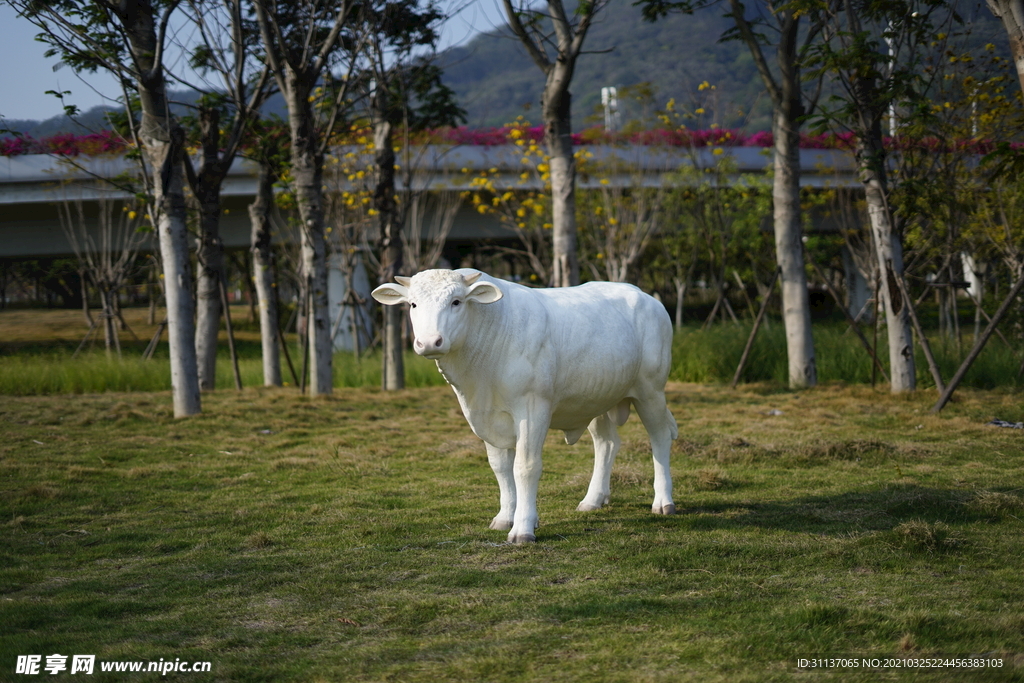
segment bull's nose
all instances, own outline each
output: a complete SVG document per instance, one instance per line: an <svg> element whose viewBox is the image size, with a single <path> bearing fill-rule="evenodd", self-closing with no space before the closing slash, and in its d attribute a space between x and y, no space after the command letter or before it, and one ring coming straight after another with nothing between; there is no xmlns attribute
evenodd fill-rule
<svg viewBox="0 0 1024 683"><path fill-rule="evenodd" d="M420 338L416 338L414 344L417 350L428 351L436 348L440 348L443 344L443 337L440 335L433 335Z"/></svg>

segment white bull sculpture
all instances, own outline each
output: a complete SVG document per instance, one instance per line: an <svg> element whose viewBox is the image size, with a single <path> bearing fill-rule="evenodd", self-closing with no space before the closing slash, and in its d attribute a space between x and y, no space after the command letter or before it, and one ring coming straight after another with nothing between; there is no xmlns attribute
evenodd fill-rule
<svg viewBox="0 0 1024 683"><path fill-rule="evenodd" d="M616 429L627 420L632 403L650 436L655 465L653 513L675 514L669 463L671 442L678 435L677 425L665 402L664 389L670 368L672 323L660 302L629 284L594 282L571 288L534 289L494 278L472 269L423 271L411 278L396 277L397 284L382 284L371 295L383 305L409 304L417 354L433 359L454 391L472 431L485 442L488 458L500 487L500 509L489 528L508 531L509 543L533 543L538 520L537 499L543 442L550 427L564 431L567 443L574 444L588 428L595 443L595 465L588 491L577 510L597 510L609 501L611 469L621 442Z"/></svg>

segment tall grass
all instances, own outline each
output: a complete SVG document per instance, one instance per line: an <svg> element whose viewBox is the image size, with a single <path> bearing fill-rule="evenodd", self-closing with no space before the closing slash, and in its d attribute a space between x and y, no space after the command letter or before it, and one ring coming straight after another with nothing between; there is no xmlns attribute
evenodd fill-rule
<svg viewBox="0 0 1024 683"><path fill-rule="evenodd" d="M675 335L671 379L678 381L716 383L731 381L751 329L749 324L716 326L705 330L686 326ZM856 337L844 324L826 323L813 326L818 379L822 382L870 383L872 379L872 361ZM769 382L785 385L789 381L784 328L780 321L772 321L768 327L762 327L756 339L741 380L747 382ZM1024 378L1018 376L1020 357L995 337L986 346L965 377L962 385L985 389L1000 387L1024 388ZM959 351L955 343L930 336L929 340L942 376L949 381L974 342L970 335L966 335ZM918 387L935 386L922 351L916 347L915 354ZM879 335L877 354L887 372L889 368L886 336L883 330ZM877 381L885 381L879 374Z"/></svg>
<svg viewBox="0 0 1024 683"><path fill-rule="evenodd" d="M69 351L50 351L42 353L22 353L0 356L0 395L40 395L101 393L109 391L163 391L171 389L169 361L166 357L144 360L137 354L125 353L121 360L98 351L82 354L73 359ZM357 361L351 353L338 352L334 355L334 387L375 387L381 385L381 364L379 352ZM444 380L433 362L409 352L405 355L406 385L411 388L444 385ZM243 357L238 362L243 386L250 387L264 384L261 358ZM234 389L234 378L230 359L225 355L218 361L216 385L218 389ZM287 385L294 385L294 380L282 357L283 376ZM300 360L294 370L301 374Z"/></svg>
<svg viewBox="0 0 1024 683"><path fill-rule="evenodd" d="M0 356L0 395L34 395L100 393L108 391L162 391L171 389L166 349L151 361L142 360L138 351L126 351L122 359L109 358L100 350L72 358L70 350L19 350ZM750 330L749 324L735 325L727 324L703 330L687 326L675 334L671 380L714 384L731 381ZM872 382L871 360L856 338L843 324L823 323L813 328L819 381L863 384ZM741 380L745 382L766 382L786 386L788 376L785 337L781 322L776 320L760 330ZM983 389L1024 387L1024 378L1018 377L1019 357L998 338L991 340L964 379L964 385ZM351 353L340 352L334 355L334 387L379 387L381 383L381 358L378 351L357 360ZM444 385L444 380L433 363L410 352L405 355L406 385L411 388ZM933 338L932 344L943 378L950 379L973 342L968 334L960 351L954 343ZM240 372L244 386L260 386L263 382L258 343L240 344ZM217 386L221 390L235 387L231 365L225 350L218 363ZM922 353L917 349L918 386L934 386ZM888 369L888 353L884 333L879 335L879 358ZM282 357L283 376L291 386L294 380ZM301 372L301 357L293 351L296 372Z"/></svg>

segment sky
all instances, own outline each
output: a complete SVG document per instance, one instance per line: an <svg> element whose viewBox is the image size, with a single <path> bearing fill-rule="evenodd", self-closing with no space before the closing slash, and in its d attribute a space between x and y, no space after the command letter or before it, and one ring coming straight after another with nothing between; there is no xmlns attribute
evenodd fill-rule
<svg viewBox="0 0 1024 683"><path fill-rule="evenodd" d="M59 61L56 57L44 58L45 46L34 39L39 30L18 15L7 3L0 3L0 117L11 120L21 119L44 120L62 113L61 102L52 95L45 94L47 90L71 92L66 101L84 111L101 104L113 104L108 98L116 98L119 94L115 79L103 74L86 74L81 79L69 68L53 68ZM439 4L457 14L444 25L440 50L464 43L479 33L491 30L502 23L502 11L498 0L440 0Z"/></svg>

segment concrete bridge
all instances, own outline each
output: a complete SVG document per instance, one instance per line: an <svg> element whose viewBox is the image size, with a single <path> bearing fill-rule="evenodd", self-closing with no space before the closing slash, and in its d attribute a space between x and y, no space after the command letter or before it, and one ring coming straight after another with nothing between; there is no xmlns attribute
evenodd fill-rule
<svg viewBox="0 0 1024 683"><path fill-rule="evenodd" d="M102 180L137 173L136 163L121 157L77 157L72 164L44 154L0 158L0 257L28 258L64 256L74 254L59 220L58 207L64 201L82 201L88 218L102 199L124 199L129 195ZM705 170L724 159L729 160L728 182L742 182L745 176L762 176L771 164L771 150L758 147L723 147L717 156L711 148L688 149L638 146L595 146L586 148L593 156L582 165L578 186L585 188L609 184L620 187L674 185L689 183L683 169ZM407 166L413 168L411 175L399 172L400 183L407 181L414 189L443 190L468 190L472 179L484 171L499 189L540 190L540 181L533 176L523 182L522 150L512 146L429 145L415 149ZM254 199L257 171L253 163L239 158L232 167L223 186L222 240L228 250L249 247L248 204ZM845 151L801 149L802 185L808 187L858 187L852 156ZM479 214L467 204L459 209L448 241L466 243L493 239L513 240L517 237L494 217ZM346 177L333 178L329 167L325 181L331 190L352 189ZM295 236L280 235L285 241ZM339 157L352 150L342 149Z"/></svg>

